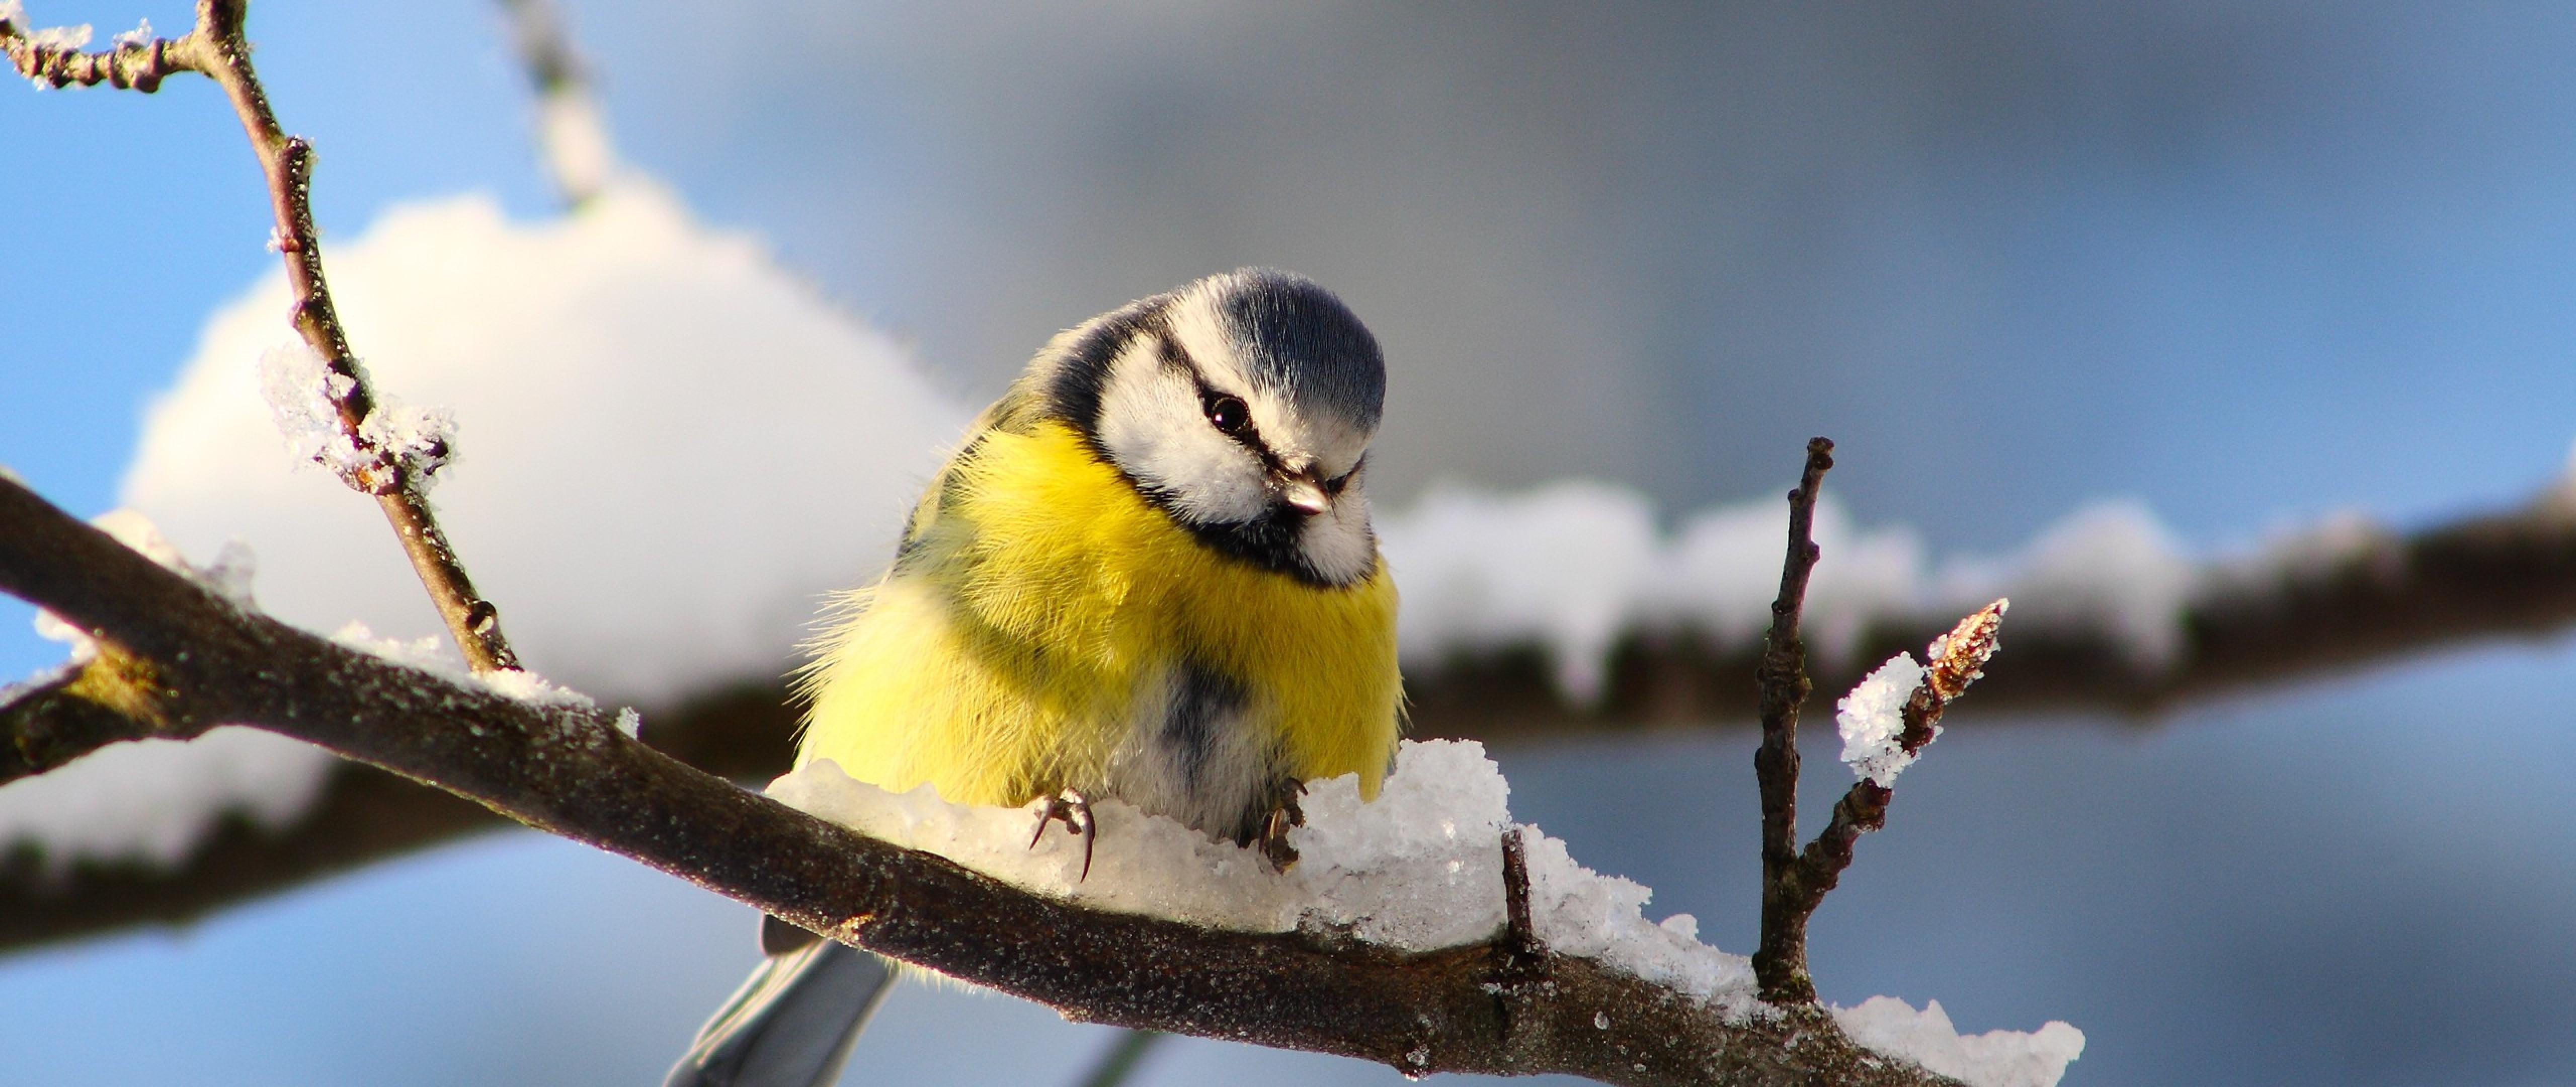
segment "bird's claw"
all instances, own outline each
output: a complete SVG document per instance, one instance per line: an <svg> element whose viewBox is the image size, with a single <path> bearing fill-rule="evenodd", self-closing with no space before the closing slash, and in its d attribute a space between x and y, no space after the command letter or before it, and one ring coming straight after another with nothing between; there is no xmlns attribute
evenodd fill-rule
<svg viewBox="0 0 2576 1087"><path fill-rule="evenodd" d="M1304 825L1305 819L1297 798L1305 791L1303 783L1290 779L1280 787L1276 804L1251 842L1276 871L1284 872L1297 863L1300 856L1288 840L1289 829Z"/></svg>
<svg viewBox="0 0 2576 1087"><path fill-rule="evenodd" d="M1061 821L1067 826L1068 832L1083 839L1083 863L1080 879L1087 879L1097 838L1095 823L1088 800L1079 791L1067 789L1045 799L1029 847L1034 849L1042 839L1049 822Z"/></svg>

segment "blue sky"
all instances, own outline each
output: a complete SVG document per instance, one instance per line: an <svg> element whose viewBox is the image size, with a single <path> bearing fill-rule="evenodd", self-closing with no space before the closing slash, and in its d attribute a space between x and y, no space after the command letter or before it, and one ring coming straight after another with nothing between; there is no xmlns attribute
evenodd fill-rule
<svg viewBox="0 0 2576 1087"><path fill-rule="evenodd" d="M1509 485L1580 474L1635 484L1673 510L1773 489L1812 432L1842 442L1834 485L1863 520L1914 523L1939 551L2003 548L2091 497L2140 496L2204 549L2346 507L2411 524L2519 500L2563 470L2576 429L2576 201L2576 21L2562 10L2162 2L2111 6L1968 3L1932 10L1647 8L1581 21L1519 4L1463 10L1131 5L1076 13L882 5L572 6L624 149L717 221L758 230L830 293L914 344L943 384L988 398L1050 330L1139 294L1238 263L1285 263L1335 284L1382 333L1394 368L1383 471L1398 497L1440 477ZM1938 997L1969 1030L2074 1020L2092 1039L2068 1083L2523 1083L2576 1076L2567 991L2576 835L2546 814L2571 766L2569 649L2554 640L2480 649L2134 722L2092 719L1959 728L1906 778L1894 819L1817 922L1818 972L1829 997ZM632 1082L650 1078L749 962L746 912L616 859L522 833L464 843L196 925L0 960L0 1045L31 1078L51 1083ZM37 151L8 173L14 259L0 263L0 460L76 513L110 508L142 406L190 352L200 320L268 266L255 166L211 87L175 79L158 96L0 88L0 144ZM315 200L328 245L393 201L483 189L529 217L552 211L528 147L525 93L483 6L259 2L252 27L280 115L322 150ZM1752 943L1750 739L1722 733L1504 751L1518 808L1599 868L1639 877L1724 947ZM860 1060L892 1081L1023 1084L1066 1078L1099 1036L999 998L912 990L893 1003ZM1152 1082L1388 1080L1347 1062L1195 1042L1158 1055ZM184 27L188 5L46 2L37 20ZM59 657L0 602L0 670L17 675Z"/></svg>

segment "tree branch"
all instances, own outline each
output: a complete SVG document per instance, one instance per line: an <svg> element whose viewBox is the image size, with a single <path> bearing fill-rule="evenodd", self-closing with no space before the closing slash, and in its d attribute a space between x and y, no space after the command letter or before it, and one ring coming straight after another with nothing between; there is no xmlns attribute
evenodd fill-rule
<svg viewBox="0 0 2576 1087"><path fill-rule="evenodd" d="M1736 1022L1695 1001L1574 956L1546 956L1551 999L1521 1003L1508 1018L1493 993L1503 949L1493 943L1408 955L1310 933L1227 933L1149 917L1092 911L1011 887L927 853L904 850L805 815L687 767L616 731L596 711L521 703L379 660L242 610L55 509L13 481L0 478L0 585L154 670L168 721L253 723L448 790L532 827L627 856L836 939L1054 1007L1070 1018L1348 1055L1408 1071L1565 1072L1619 1084L1792 1083L1914 1084L1946 1081L1854 1046L1820 1009L1789 1009Z"/></svg>
<svg viewBox="0 0 2576 1087"><path fill-rule="evenodd" d="M2208 563L2196 570L2177 616L2178 650L2165 662L2143 661L2111 624L2078 617L2036 616L2017 621L2013 668L1980 686L1980 720L2007 715L2098 713L2145 715L2250 689L2317 680L2469 644L2560 636L2576 623L2576 488L2561 483L2518 508L2441 523L2406 535L2380 527L2334 527L2335 547L2298 542L2242 560ZM1408 671L1407 693L1414 733L1512 743L1655 726L1703 726L1753 717L1760 647L1723 647L1703 632L1633 632L1613 650L1603 696L1591 705L1571 702L1555 688L1547 659L1537 647L1454 657ZM1847 657L1809 661L1816 684L1846 690L1873 663L1937 637L1959 613L1889 614L1869 622Z"/></svg>
<svg viewBox="0 0 2576 1087"><path fill-rule="evenodd" d="M469 666L477 672L518 668L515 655L501 632L495 606L478 596L421 490L431 463L449 454L443 447L417 452L389 447L366 425L379 401L351 350L329 291L309 201L313 154L309 143L283 133L252 67L250 44L242 33L248 0L198 0L196 26L182 38L127 43L98 54L41 44L7 19L0 19L0 45L21 75L60 87L74 83L156 91L163 76L184 70L205 75L217 84L234 108L262 168L272 204L274 244L284 261L292 296L291 321L306 345L320 358L330 377L317 392L329 402L352 456L323 458L351 488L375 497Z"/></svg>
<svg viewBox="0 0 2576 1087"><path fill-rule="evenodd" d="M1807 910L1797 909L1795 870L1797 860L1796 797L1800 760L1795 741L1800 709L1811 690L1799 625L1809 578L1821 554L1812 537L1813 516L1825 472L1832 468L1832 441L1819 436L1810 441L1799 487L1789 493L1790 518L1780 591L1771 608L1772 619L1757 673L1762 738L1754 758L1761 811L1760 855L1763 871L1759 942L1752 959L1763 1000L1784 1004L1814 1005L1817 997L1807 971L1804 941Z"/></svg>

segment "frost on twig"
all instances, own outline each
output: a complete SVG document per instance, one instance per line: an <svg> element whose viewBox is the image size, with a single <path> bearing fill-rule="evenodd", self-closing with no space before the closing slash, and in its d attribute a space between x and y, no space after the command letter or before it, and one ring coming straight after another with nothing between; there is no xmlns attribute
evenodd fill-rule
<svg viewBox="0 0 2576 1087"><path fill-rule="evenodd" d="M2010 600L1999 599L1963 619L1952 630L1935 639L1926 650L1926 663L1918 663L1910 654L1899 653L1869 675L1838 704L1837 723L1845 745L1840 758L1864 781L1883 788L1891 786L1896 777L1941 731L1937 722L1946 704L1983 675L1982 668L1998 647L1999 624Z"/></svg>
<svg viewBox="0 0 2576 1087"><path fill-rule="evenodd" d="M372 480L396 477L384 471L388 461L419 490L426 491L453 458L454 413L447 408L408 406L379 393L363 421L354 431L342 425L338 405L360 381L364 372L353 365L347 373L332 369L300 339L280 344L264 354L260 363L261 388L283 438L294 455L322 465L354 489L372 493Z"/></svg>

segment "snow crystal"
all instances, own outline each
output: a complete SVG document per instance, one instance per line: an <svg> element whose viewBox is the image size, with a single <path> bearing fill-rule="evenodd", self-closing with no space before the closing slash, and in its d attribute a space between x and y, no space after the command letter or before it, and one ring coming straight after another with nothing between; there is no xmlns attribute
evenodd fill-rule
<svg viewBox="0 0 2576 1087"><path fill-rule="evenodd" d="M615 720L615 727L622 733L631 738L640 737L641 713L632 706L620 708Z"/></svg>
<svg viewBox="0 0 2576 1087"><path fill-rule="evenodd" d="M442 635L428 635L413 639L384 638L376 635L364 621L352 620L330 635L332 640L348 648L355 649L404 666L461 682L470 674L460 659L450 648L451 642Z"/></svg>
<svg viewBox="0 0 2576 1087"><path fill-rule="evenodd" d="M295 459L318 463L344 478L352 478L369 464L341 426L337 405L356 387L353 377L333 372L324 359L299 337L290 337L262 351L258 370L262 392L276 426Z"/></svg>
<svg viewBox="0 0 2576 1087"><path fill-rule="evenodd" d="M423 488L440 478L437 473L453 461L456 423L452 408L409 405L381 392L359 431L364 439L401 466L410 478Z"/></svg>
<svg viewBox="0 0 2576 1087"><path fill-rule="evenodd" d="M575 216L518 224L480 195L397 207L331 254L335 301L380 394L445 405L470 433L473 456L441 471L441 521L530 667L591 693L649 706L745 675L775 675L791 658L821 593L862 583L883 570L908 507L971 413L934 389L893 342L839 310L747 236L708 229L661 189L620 177ZM289 294L275 271L209 321L192 362L151 411L122 495L193 551L235 535L250 540L264 560L262 600L278 618L323 632L354 618L406 640L445 631L377 509L323 473L282 471L260 377L242 363L279 339ZM315 378L307 357L288 414L309 419Z"/></svg>
<svg viewBox="0 0 2576 1087"><path fill-rule="evenodd" d="M29 28L20 0L7 0L0 4L0 19L15 25L30 44L39 49L76 50L84 48L92 38L93 30L89 24L43 28ZM43 80L38 80L40 86L46 85Z"/></svg>
<svg viewBox="0 0 2576 1087"><path fill-rule="evenodd" d="M1100 908L1157 915L1213 927L1251 931L1317 930L1414 951L1489 940L1504 924L1500 835L1509 827L1508 784L1474 741L1405 742L1376 802L1362 803L1354 775L1312 783L1302 806L1308 821L1289 835L1302 859L1286 873L1273 872L1258 855L1109 798L1092 804L1099 831L1087 879L1082 876L1083 841L1051 831L1034 850L1027 843L1038 809L949 805L926 786L899 795L851 780L829 761L818 761L771 783L769 796L903 847L928 850L1018 885ZM1572 861L1564 843L1523 826L1534 925L1539 938L1560 953L1590 957L1740 1016L1755 1007L1749 960L1696 942L1696 923L1685 917L1659 925L1641 916L1652 891L1631 881L1597 874Z"/></svg>
<svg viewBox="0 0 2576 1087"><path fill-rule="evenodd" d="M595 709L597 703L587 694L554 684L536 673L524 670L498 670L473 674L471 678L477 684L501 696L534 706L581 709Z"/></svg>
<svg viewBox="0 0 2576 1087"><path fill-rule="evenodd" d="M1855 1007L1833 1009L1838 1023L1857 1043L1879 1052L1911 1061L1931 1071L1981 1087L2055 1087L2068 1064L2080 1057L2086 1040L2080 1030L2062 1021L2050 1021L2034 1032L1996 1031L1962 1037L1936 999L1919 1012L1898 997L1876 996Z"/></svg>
<svg viewBox="0 0 2576 1087"><path fill-rule="evenodd" d="M1837 723L1844 745L1840 758L1860 778L1871 780L1883 787L1891 787L1898 774L1915 760L1917 753L1905 750L1898 741L1904 729L1901 711L1921 683L1926 669L1909 654L1900 652L1866 677L1837 705ZM1939 725L1934 725L1934 737L1939 735Z"/></svg>
<svg viewBox="0 0 2576 1087"><path fill-rule="evenodd" d="M155 37L147 17L138 21L138 25L135 29L119 33L112 38L112 44L115 48L138 47L148 46Z"/></svg>
<svg viewBox="0 0 2576 1087"><path fill-rule="evenodd" d="M354 440L342 426L338 405L355 389L358 379L336 371L299 336L273 346L262 353L259 369L262 392L277 427L294 458L320 464L344 480L357 480L379 463L379 457L398 463L423 487L437 480L437 473L453 459L455 419L451 408L411 406L384 389L371 389L371 406Z"/></svg>

